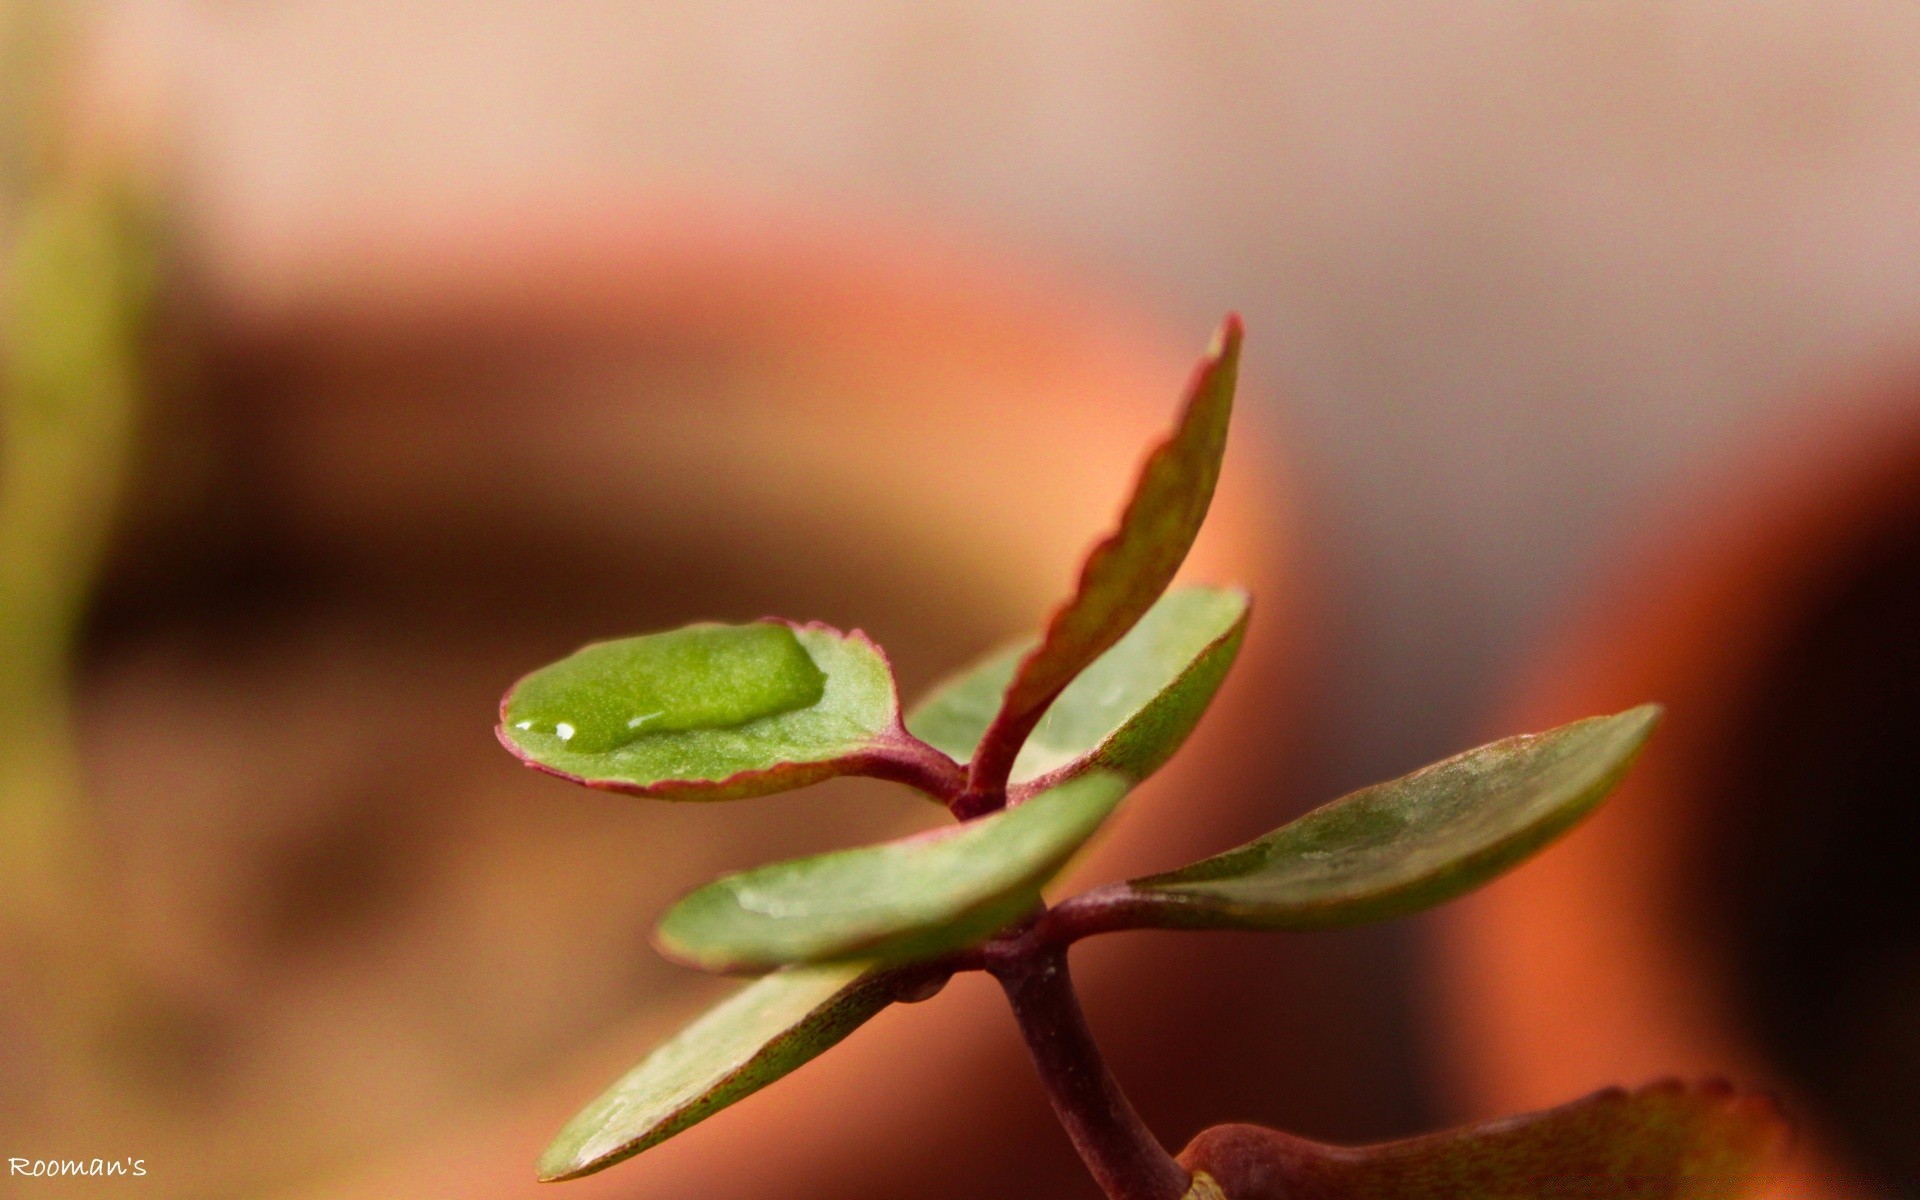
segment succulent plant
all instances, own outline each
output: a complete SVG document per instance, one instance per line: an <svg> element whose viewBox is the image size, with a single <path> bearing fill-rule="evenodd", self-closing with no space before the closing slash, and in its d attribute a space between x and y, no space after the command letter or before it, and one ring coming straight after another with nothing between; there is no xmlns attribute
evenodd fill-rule
<svg viewBox="0 0 1920 1200"><path fill-rule="evenodd" d="M754 868L698 888L666 912L655 939L665 955L702 970L758 976L661 1046L566 1125L537 1167L545 1180L582 1177L644 1151L806 1064L892 1003L925 1000L958 971L986 970L1003 986L1058 1117L1101 1189L1116 1200L1337 1200L1341 1198L1727 1197L1757 1182L1786 1129L1770 1102L1714 1083L1607 1090L1551 1110L1380 1145L1339 1148L1244 1124L1210 1128L1174 1157L1148 1131L1102 1062L1072 988L1067 949L1082 937L1138 929L1312 930L1390 919L1448 901L1522 861L1591 813L1623 777L1660 718L1654 705L1495 742L1333 801L1250 843L1185 867L1046 902L1042 892L1140 784L1170 759L1200 720L1239 652L1252 610L1248 593L1231 587L1169 587L1203 523L1221 468L1235 390L1242 327L1230 316L1194 375L1174 430L1148 456L1116 529L1087 555L1075 590L1039 634L965 668L904 715L885 654L861 633L772 619L741 625L704 624L589 646L520 680L502 700L499 740L529 766L593 787L673 800L720 800L773 793L848 774L894 780L946 806L957 823L900 840Z"/></svg>

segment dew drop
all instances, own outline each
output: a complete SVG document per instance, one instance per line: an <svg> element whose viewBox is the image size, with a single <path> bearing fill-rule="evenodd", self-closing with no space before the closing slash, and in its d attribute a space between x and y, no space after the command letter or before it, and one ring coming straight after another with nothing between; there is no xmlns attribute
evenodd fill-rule
<svg viewBox="0 0 1920 1200"><path fill-rule="evenodd" d="M594 644L525 678L510 697L508 717L514 730L557 738L572 753L603 753L640 740L697 730L726 728L816 705L824 695L826 678L790 627L772 621L738 626L696 625L669 632Z"/></svg>

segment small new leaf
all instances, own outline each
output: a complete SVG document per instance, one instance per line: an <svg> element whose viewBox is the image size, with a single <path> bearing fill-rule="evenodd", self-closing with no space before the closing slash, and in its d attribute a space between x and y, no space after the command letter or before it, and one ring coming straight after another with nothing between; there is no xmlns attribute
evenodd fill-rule
<svg viewBox="0 0 1920 1200"><path fill-rule="evenodd" d="M503 698L498 736L527 765L593 787L671 799L733 799L802 787L836 775L868 774L901 780L943 796L958 788L959 767L903 731L890 667L880 650L859 633L844 634L825 626L765 621L742 625L699 624L663 633L596 643L525 677Z"/></svg>
<svg viewBox="0 0 1920 1200"><path fill-rule="evenodd" d="M1095 768L1118 771L1139 782L1167 762L1196 725L1232 664L1244 640L1251 599L1241 590L1190 586L1165 593L1126 635L1085 669L1054 700L1021 749L1011 775L1014 800ZM961 762L970 759L991 721L1017 665L1034 643L1030 639L997 652L936 689L906 719L911 733Z"/></svg>
<svg viewBox="0 0 1920 1200"><path fill-rule="evenodd" d="M782 1077L833 1046L895 999L898 983L890 974L855 963L788 969L752 982L672 1037L568 1123L538 1162L539 1177L546 1181L569 1179L597 1172L660 1143Z"/></svg>
<svg viewBox="0 0 1920 1200"><path fill-rule="evenodd" d="M663 917L655 937L663 953L677 960L716 972L760 972L788 964L860 958L901 962L933 957L989 936L1034 908L1041 890L1114 811L1129 786L1124 776L1094 771L994 815L888 843L775 864L723 878L686 896Z"/></svg>
<svg viewBox="0 0 1920 1200"><path fill-rule="evenodd" d="M1544 733L1504 739L1331 802L1256 841L1178 871L1131 881L1103 892L1104 903L1129 910L1128 926L1274 930L1324 928L1392 918L1439 904L1479 886L1533 854L1591 812L1623 777L1659 718L1659 708L1650 704L1615 716L1590 718Z"/></svg>
<svg viewBox="0 0 1920 1200"><path fill-rule="evenodd" d="M1191 1183L1182 1200L1228 1200L1216 1181L1203 1171L1195 1171L1192 1175Z"/></svg>
<svg viewBox="0 0 1920 1200"><path fill-rule="evenodd" d="M1607 1200L1733 1200L1757 1183L1788 1138L1788 1126L1765 1097L1737 1095L1724 1084L1683 1085L1670 1081L1629 1093L1616 1087L1554 1109L1394 1142L1360 1147L1329 1146L1251 1125L1218 1126L1200 1133L1178 1158L1197 1177L1207 1176L1227 1200L1370 1200L1382 1196L1401 1200L1538 1200L1557 1197L1603 1197Z"/></svg>
<svg viewBox="0 0 1920 1200"><path fill-rule="evenodd" d="M1038 645L1018 663L996 714L971 760L967 785L970 796L989 796L1003 788L1028 735L1057 695L1087 666L1122 637L1165 590L1193 544L1210 505L1225 448L1238 364L1242 328L1237 317L1228 318L1191 382L1181 417L1171 436L1150 453L1115 531L1088 553L1074 595L1053 614Z"/></svg>

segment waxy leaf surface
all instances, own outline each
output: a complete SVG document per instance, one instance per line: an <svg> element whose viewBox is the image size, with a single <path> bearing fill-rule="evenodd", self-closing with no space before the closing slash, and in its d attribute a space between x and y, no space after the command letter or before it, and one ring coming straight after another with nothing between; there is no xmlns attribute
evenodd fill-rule
<svg viewBox="0 0 1920 1200"><path fill-rule="evenodd" d="M686 896L664 916L656 936L668 956L711 971L756 972L788 964L857 958L903 961L934 956L990 935L1032 909L1042 888L1098 829L1123 798L1129 781L1113 773L1093 772L990 816L888 843L775 864L723 878Z"/></svg>
<svg viewBox="0 0 1920 1200"><path fill-rule="evenodd" d="M1204 1130L1178 1157L1184 1167L1206 1177L1227 1200L1552 1200L1569 1197L1603 1200L1733 1200L1758 1183L1788 1137L1787 1125L1764 1097L1734 1094L1726 1085L1664 1083L1631 1092L1613 1088L1554 1109L1390 1143L1358 1147L1329 1146L1247 1124Z"/></svg>
<svg viewBox="0 0 1920 1200"><path fill-rule="evenodd" d="M1251 601L1238 589L1188 587L1165 593L1130 631L1075 678L1053 702L1022 747L1011 776L1017 797L1028 785L1049 786L1092 768L1110 769L1140 781L1162 766L1191 732L1223 680L1242 644ZM991 722L1019 660L1034 644L1029 640L997 652L935 690L907 719L908 730L959 761L968 761Z"/></svg>
<svg viewBox="0 0 1920 1200"><path fill-rule="evenodd" d="M1658 719L1659 709L1651 704L1615 716L1590 718L1541 734L1504 739L1338 799L1247 845L1175 872L1134 880L1119 890L1124 902L1139 906L1135 925L1190 928L1311 929L1384 919L1433 906L1476 887L1540 849L1596 807L1627 771Z"/></svg>
<svg viewBox="0 0 1920 1200"><path fill-rule="evenodd" d="M780 1078L827 1050L894 1000L896 988L887 974L860 964L832 964L784 970L753 981L668 1040L569 1122L539 1161L538 1172L543 1180L568 1179L595 1172L654 1146Z"/></svg>
<svg viewBox="0 0 1920 1200"><path fill-rule="evenodd" d="M835 775L862 773L919 782L922 777L957 768L903 732L891 670L878 648L858 633L848 635L823 626L765 621L742 625L703 625L591 645L522 679L503 699L499 737L527 765L591 786L671 799L730 799L801 787Z"/></svg>
<svg viewBox="0 0 1920 1200"><path fill-rule="evenodd" d="M1088 553L1074 595L1053 614L1038 644L1016 666L997 713L971 760L968 789L980 794L1003 786L1029 733L1061 690L1132 627L1168 586L1201 528L1215 488L1226 443L1239 358L1241 327L1237 318L1228 318L1190 384L1182 413L1172 435L1150 453L1116 530Z"/></svg>

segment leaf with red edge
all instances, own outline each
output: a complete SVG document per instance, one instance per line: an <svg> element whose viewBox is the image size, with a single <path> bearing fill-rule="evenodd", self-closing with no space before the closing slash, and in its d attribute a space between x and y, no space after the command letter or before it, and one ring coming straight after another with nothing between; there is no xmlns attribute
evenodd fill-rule
<svg viewBox="0 0 1920 1200"><path fill-rule="evenodd" d="M958 791L962 771L952 760L905 732L890 667L881 651L861 633L769 620L743 625L696 624L683 629L593 644L524 678L503 698L498 737L526 765L590 786L667 799L710 800L739 798L802 787L836 775L861 774L900 780L944 799Z"/></svg>
<svg viewBox="0 0 1920 1200"><path fill-rule="evenodd" d="M1131 782L1113 772L1093 771L1001 812L888 842L768 865L725 877L687 894L663 916L655 942L669 958L709 971L735 973L765 971L797 963L865 959L905 962L931 958L992 935L1035 909L1041 891L1115 811Z"/></svg>
<svg viewBox="0 0 1920 1200"><path fill-rule="evenodd" d="M796 968L768 975L746 986L665 1042L568 1123L539 1161L541 1180L571 1179L596 1172L650 1148L774 1082L826 1051L891 1003L903 998L902 983L913 978L855 963Z"/></svg>
<svg viewBox="0 0 1920 1200"><path fill-rule="evenodd" d="M1659 720L1659 706L1645 705L1620 714L1584 719L1546 732L1503 739L1333 801L1257 840L1181 869L1112 886L1065 903L1104 909L1104 927L1287 930L1321 929L1388 919L1430 908L1474 889L1541 850L1594 810L1623 778Z"/></svg>
<svg viewBox="0 0 1920 1200"><path fill-rule="evenodd" d="M1047 708L1072 679L1123 636L1165 590L1193 544L1207 512L1217 482L1228 433L1242 332L1238 316L1228 317L1191 382L1182 414L1172 434L1149 454L1117 529L1088 553L1074 595L1052 615L1039 644L1020 663L969 767L968 792L973 797L996 796L1005 784L1021 748Z"/></svg>
<svg viewBox="0 0 1920 1200"><path fill-rule="evenodd" d="M1251 1125L1223 1125L1204 1131L1178 1156L1183 1167L1212 1181L1227 1200L1729 1200L1758 1184L1787 1141L1789 1126L1766 1096L1736 1093L1722 1082L1687 1085L1667 1080L1632 1092L1612 1088L1553 1109L1393 1142L1357 1147L1330 1146Z"/></svg>

